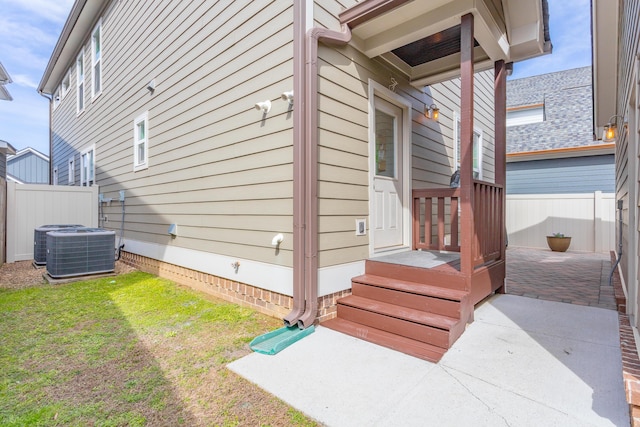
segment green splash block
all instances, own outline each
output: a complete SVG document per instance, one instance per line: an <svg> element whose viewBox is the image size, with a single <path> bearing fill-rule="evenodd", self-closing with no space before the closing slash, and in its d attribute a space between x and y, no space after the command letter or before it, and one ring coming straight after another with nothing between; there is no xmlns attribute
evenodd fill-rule
<svg viewBox="0 0 640 427"><path fill-rule="evenodd" d="M260 353L270 355L276 354L287 347L308 335L314 332L315 328L313 325L305 329L301 329L297 326L285 327L266 333L253 339L250 344L250 348L254 351Z"/></svg>

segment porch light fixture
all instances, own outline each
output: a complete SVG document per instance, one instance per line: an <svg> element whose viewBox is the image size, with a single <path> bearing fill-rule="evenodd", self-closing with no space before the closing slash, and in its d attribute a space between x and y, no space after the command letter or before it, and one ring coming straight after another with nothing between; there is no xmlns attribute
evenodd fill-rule
<svg viewBox="0 0 640 427"><path fill-rule="evenodd" d="M603 142L614 142L618 137L618 131L617 122L616 118L619 118L623 120L623 126L626 127L626 123L624 123L624 118L619 115L614 115L609 119L609 123L604 126L602 138Z"/></svg>
<svg viewBox="0 0 640 427"><path fill-rule="evenodd" d="M425 116L435 121L437 121L439 117L439 109L435 104L431 104L429 107L425 107Z"/></svg>

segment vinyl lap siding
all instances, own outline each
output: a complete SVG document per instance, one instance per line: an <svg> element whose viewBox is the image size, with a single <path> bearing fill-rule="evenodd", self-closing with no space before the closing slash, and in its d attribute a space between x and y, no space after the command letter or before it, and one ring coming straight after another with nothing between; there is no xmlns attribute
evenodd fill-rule
<svg viewBox="0 0 640 427"><path fill-rule="evenodd" d="M628 103L635 83L633 77L635 62L635 56L640 38L640 2L632 0L625 0L620 3L619 12L619 20L620 24L618 38L619 42L618 49L618 80L619 84L617 98L617 114L627 117L635 112L628 111ZM629 212L630 204L629 187L635 188L636 184L629 182L629 155L628 138L625 132L620 132L621 137L616 144L616 200L623 200L623 255L620 263L626 284L633 283L627 275L629 268L627 253L629 253L629 242L628 237L630 232L636 232L629 224Z"/></svg>
<svg viewBox="0 0 640 427"><path fill-rule="evenodd" d="M280 101L280 93L292 89L292 23L293 15L291 2L275 1L247 2L192 2L146 1L112 2L103 16L103 94L92 102L87 100L85 113L75 118L75 67L72 74L72 91L54 113L54 157L66 165L69 157L94 143L96 147L96 178L105 197L116 197L119 190L126 189L126 211L125 238L209 252L287 266L292 264L292 117L286 102ZM149 168L133 173L133 119L145 111L149 112ZM109 218L108 227L119 228L119 203L112 203L104 212ZM273 102L271 112L264 117L252 106L267 99ZM283 233L285 238L277 255L270 243L275 233ZM166 231L170 223L178 223L178 237L171 239ZM145 87L154 78L157 89L151 94ZM91 84L89 60L85 80Z"/></svg>
<svg viewBox="0 0 640 427"><path fill-rule="evenodd" d="M522 162L507 163L507 194L551 194L574 193L591 193L598 191L613 193L615 189L614 155L608 155L558 159L541 160Z"/></svg>

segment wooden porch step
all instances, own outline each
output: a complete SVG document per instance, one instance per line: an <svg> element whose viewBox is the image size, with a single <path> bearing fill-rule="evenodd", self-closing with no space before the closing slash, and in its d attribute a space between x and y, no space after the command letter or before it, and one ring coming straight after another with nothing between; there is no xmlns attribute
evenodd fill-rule
<svg viewBox="0 0 640 427"><path fill-rule="evenodd" d="M388 277L378 276L371 274L366 274L352 278L352 282L361 283L410 293L455 301L461 301L466 297L467 293L461 290L445 288L438 286L429 285L410 281L403 281Z"/></svg>
<svg viewBox="0 0 640 427"><path fill-rule="evenodd" d="M339 318L335 318L324 322L321 325L345 334L379 345L416 357L432 362L438 362L446 351L445 349L422 342L400 336L375 328L359 324Z"/></svg>
<svg viewBox="0 0 640 427"><path fill-rule="evenodd" d="M466 311L467 292L406 281L401 281L386 277L365 274L352 278L352 294L355 295L389 303L458 319L463 318Z"/></svg>
<svg viewBox="0 0 640 427"><path fill-rule="evenodd" d="M377 261L373 260L367 260L365 264L365 274L370 275L393 278L399 281L418 283L447 289L464 291L467 286L465 278L460 272L453 270L447 270L429 269Z"/></svg>
<svg viewBox="0 0 640 427"><path fill-rule="evenodd" d="M444 348L449 348L464 330L464 322L458 319L375 300L353 295L338 300L337 314L339 318L351 321L398 335Z"/></svg>

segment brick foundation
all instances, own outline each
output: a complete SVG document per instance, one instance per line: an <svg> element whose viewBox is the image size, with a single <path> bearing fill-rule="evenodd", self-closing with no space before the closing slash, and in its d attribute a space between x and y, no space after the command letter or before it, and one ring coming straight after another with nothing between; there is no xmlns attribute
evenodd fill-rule
<svg viewBox="0 0 640 427"><path fill-rule="evenodd" d="M318 320L321 322L337 317L337 300L346 296L351 295L351 289L347 289L336 293L319 297L318 302L319 307L318 312Z"/></svg>
<svg viewBox="0 0 640 427"><path fill-rule="evenodd" d="M634 335L628 316L626 314L626 300L617 268L613 275L613 282L616 304L618 309L620 344L622 360L622 373L625 390L626 399L629 405L631 426L636 427L640 427L640 363ZM615 265L616 255L612 252L611 256L613 265Z"/></svg>
<svg viewBox="0 0 640 427"><path fill-rule="evenodd" d="M141 270L170 280L224 300L243 306L251 308L262 313L273 317L282 318L291 311L293 303L293 297L212 275L139 255L123 251L121 257L121 262ZM337 299L351 294L351 289L318 298L318 306L317 321L321 322L335 317L337 310Z"/></svg>

